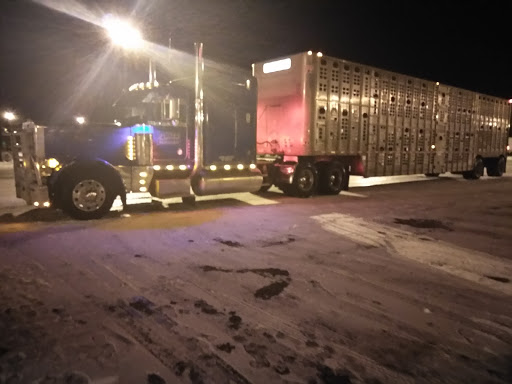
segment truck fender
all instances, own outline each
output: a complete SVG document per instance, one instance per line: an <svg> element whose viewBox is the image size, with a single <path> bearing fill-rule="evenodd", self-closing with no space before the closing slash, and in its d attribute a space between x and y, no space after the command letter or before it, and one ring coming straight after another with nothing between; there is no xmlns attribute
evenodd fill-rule
<svg viewBox="0 0 512 384"><path fill-rule="evenodd" d="M100 172L107 174L112 183L115 194L120 196L123 204L124 209L126 206L126 190L121 176L114 166L102 159L77 159L65 165L62 168L55 172L53 172L48 181L49 196L53 206L59 207L60 198L59 193L62 189L61 186L68 176L76 172L79 172L86 169L96 169Z"/></svg>

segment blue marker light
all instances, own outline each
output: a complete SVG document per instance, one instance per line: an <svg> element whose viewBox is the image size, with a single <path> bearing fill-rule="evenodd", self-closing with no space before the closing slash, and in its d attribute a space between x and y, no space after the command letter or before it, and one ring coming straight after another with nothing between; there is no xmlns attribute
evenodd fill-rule
<svg viewBox="0 0 512 384"><path fill-rule="evenodd" d="M132 135L137 134L153 134L154 130L153 126L144 124L139 124L135 125L130 128L131 130Z"/></svg>

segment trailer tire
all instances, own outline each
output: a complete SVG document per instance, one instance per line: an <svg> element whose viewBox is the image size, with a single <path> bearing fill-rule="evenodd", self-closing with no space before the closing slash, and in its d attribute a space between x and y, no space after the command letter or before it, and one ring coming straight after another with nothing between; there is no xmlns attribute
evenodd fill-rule
<svg viewBox="0 0 512 384"><path fill-rule="evenodd" d="M487 175L493 177L501 177L505 172L506 163L505 158L502 156L497 159L493 159L493 160L488 162L491 163L487 165Z"/></svg>
<svg viewBox="0 0 512 384"><path fill-rule="evenodd" d="M309 163L299 163L296 168L294 173L293 182L290 187L290 191L293 196L304 198L311 197L315 192L317 188L318 180L318 173L315 167ZM285 191L283 191L287 194L291 194Z"/></svg>
<svg viewBox="0 0 512 384"><path fill-rule="evenodd" d="M91 168L93 169L84 169L75 174L71 174L63 181L59 195L60 199L60 205L63 211L74 219L83 220L92 220L101 218L109 212L116 195L114 188L107 174L100 169Z"/></svg>
<svg viewBox="0 0 512 384"><path fill-rule="evenodd" d="M462 173L464 179L469 179L476 180L483 176L484 170L484 164L483 159L479 157L475 159L475 164L472 170L463 172Z"/></svg>
<svg viewBox="0 0 512 384"><path fill-rule="evenodd" d="M319 192L329 195L337 195L344 189L345 179L347 176L347 171L345 167L339 162L336 161L329 164L323 168L320 172L319 188Z"/></svg>

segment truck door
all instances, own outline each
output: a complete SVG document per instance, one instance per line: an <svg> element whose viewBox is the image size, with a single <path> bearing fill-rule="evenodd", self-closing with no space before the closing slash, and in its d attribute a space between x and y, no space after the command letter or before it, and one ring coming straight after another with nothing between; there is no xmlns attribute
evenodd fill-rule
<svg viewBox="0 0 512 384"><path fill-rule="evenodd" d="M161 119L159 124L154 126L153 137L153 159L156 164L180 165L192 158L191 149L191 127L193 127L193 106L191 98L181 97L167 98L161 102Z"/></svg>
<svg viewBox="0 0 512 384"><path fill-rule="evenodd" d="M218 83L211 87L205 86L204 108L205 112L204 131L204 160L206 165L221 162L234 162L246 165L255 161L256 131L256 90L255 79L249 79L249 83L227 81L220 87Z"/></svg>

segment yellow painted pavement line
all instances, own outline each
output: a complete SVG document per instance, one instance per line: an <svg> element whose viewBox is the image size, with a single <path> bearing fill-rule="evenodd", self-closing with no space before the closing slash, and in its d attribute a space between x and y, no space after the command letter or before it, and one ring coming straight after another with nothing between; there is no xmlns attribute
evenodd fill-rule
<svg viewBox="0 0 512 384"><path fill-rule="evenodd" d="M222 216L222 210L210 210L187 212L155 212L136 214L125 217L102 220L97 222L96 229L104 230L119 231L144 230L163 229L170 229L184 227L196 226L216 220Z"/></svg>

